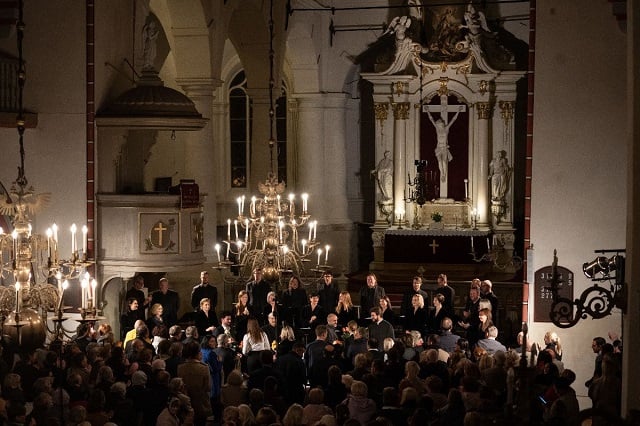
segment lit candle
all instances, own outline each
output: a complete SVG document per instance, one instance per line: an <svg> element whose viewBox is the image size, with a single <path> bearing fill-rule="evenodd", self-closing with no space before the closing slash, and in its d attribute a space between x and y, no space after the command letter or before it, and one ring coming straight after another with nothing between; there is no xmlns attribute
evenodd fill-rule
<svg viewBox="0 0 640 426"><path fill-rule="evenodd" d="M53 237L53 262L57 264L58 256L57 250L58 246L58 229L57 225L53 222L51 229L52 227Z"/></svg>
<svg viewBox="0 0 640 426"><path fill-rule="evenodd" d="M245 195L242 195L241 200L241 212L243 216L244 213L245 197Z"/></svg>
<svg viewBox="0 0 640 426"><path fill-rule="evenodd" d="M307 240L303 239L301 240L302 250L302 254L304 255L306 251Z"/></svg>
<svg viewBox="0 0 640 426"><path fill-rule="evenodd" d="M18 232L14 229L11 235L12 235L13 243L13 253L12 258L13 260L17 260L18 250Z"/></svg>
<svg viewBox="0 0 640 426"><path fill-rule="evenodd" d="M318 249L317 251L318 259L318 263L316 264L320 265L320 261L322 252L322 249Z"/></svg>
<svg viewBox="0 0 640 426"><path fill-rule="evenodd" d="M465 178L464 181L465 198L466 199L468 199L468 179Z"/></svg>
<svg viewBox="0 0 640 426"><path fill-rule="evenodd" d="M286 270L286 264L287 256L288 250L289 252L288 246L284 245L282 249L283 253L283 265Z"/></svg>
<svg viewBox="0 0 640 426"><path fill-rule="evenodd" d="M227 260L229 259L230 245L230 241L226 241L227 246L225 259Z"/></svg>
<svg viewBox="0 0 640 426"><path fill-rule="evenodd" d="M313 234L313 239L316 240L317 226L317 221L318 220L314 221Z"/></svg>
<svg viewBox="0 0 640 426"><path fill-rule="evenodd" d="M220 244L215 244L214 248L215 248L217 255L218 263L222 262L221 261L220 254Z"/></svg>
<svg viewBox="0 0 640 426"><path fill-rule="evenodd" d="M235 237L235 239L238 239L238 221L236 220L234 220Z"/></svg>
<svg viewBox="0 0 640 426"><path fill-rule="evenodd" d="M255 216L255 215L256 197L252 196L251 200L250 209L250 213L252 217Z"/></svg>
<svg viewBox="0 0 640 426"><path fill-rule="evenodd" d="M227 240L230 241L231 239L231 232L230 234L231 226L231 221L229 218L227 221L228 228L227 231Z"/></svg>
<svg viewBox="0 0 640 426"><path fill-rule="evenodd" d="M76 224L72 224L71 228L70 226L71 236L71 243L72 258L76 251L77 250L76 243L76 233L77 229Z"/></svg>
<svg viewBox="0 0 640 426"><path fill-rule="evenodd" d="M303 201L303 206L302 211L303 209L303 215L306 215L307 213L307 209L308 195L307 193L303 193L301 196L301 197Z"/></svg>
<svg viewBox="0 0 640 426"><path fill-rule="evenodd" d="M279 241L282 245L283 241L283 231L284 223L281 221L280 220L278 225L279 227Z"/></svg>
<svg viewBox="0 0 640 426"><path fill-rule="evenodd" d="M83 248L82 250L84 255L86 256L87 252L87 243L88 227L85 225L84 224L82 228L83 240Z"/></svg>
<svg viewBox="0 0 640 426"><path fill-rule="evenodd" d="M295 195L292 193L290 193L288 197L289 201L289 210L291 217L293 217L295 213L294 202Z"/></svg>
<svg viewBox="0 0 640 426"><path fill-rule="evenodd" d="M15 284L16 296L16 312L19 312L19 308L20 308L19 304L20 300L20 290L21 286L20 282L16 282Z"/></svg>
<svg viewBox="0 0 640 426"><path fill-rule="evenodd" d="M87 291L88 283L86 278L81 280L81 308L85 308L86 307L87 295Z"/></svg>
<svg viewBox="0 0 640 426"><path fill-rule="evenodd" d="M238 209L238 216L241 216L242 214L242 209L241 204L242 200L241 197L238 197L236 201L237 201Z"/></svg>
<svg viewBox="0 0 640 426"><path fill-rule="evenodd" d="M311 242L312 238L313 222L309 222L308 227L309 225L309 234L308 238Z"/></svg>
<svg viewBox="0 0 640 426"><path fill-rule="evenodd" d="M276 196L277 204L277 211L279 215L281 212L281 206L280 202L281 198L279 194Z"/></svg>
<svg viewBox="0 0 640 426"><path fill-rule="evenodd" d="M51 228L47 228L46 232L47 240L47 245L48 259L50 262L52 253L51 250L51 246L52 232ZM0 228L0 236L2 233L2 228Z"/></svg>
<svg viewBox="0 0 640 426"><path fill-rule="evenodd" d="M328 256L330 248L330 245L325 245L325 265L328 264Z"/></svg>
<svg viewBox="0 0 640 426"><path fill-rule="evenodd" d="M32 226L30 222L28 225L28 237L31 237L32 231Z"/></svg>
<svg viewBox="0 0 640 426"><path fill-rule="evenodd" d="M246 218L244 222L245 226L245 241L248 241L249 239L249 220L247 219Z"/></svg>
<svg viewBox="0 0 640 426"><path fill-rule="evenodd" d="M91 280L91 297L94 301L94 306L95 304L95 291L97 286L97 282L95 278Z"/></svg>
<svg viewBox="0 0 640 426"><path fill-rule="evenodd" d="M63 280L65 281L63 282L60 290L60 294L58 307L58 311L61 311L62 307L64 293L67 288L68 288L69 284L67 280Z"/></svg>

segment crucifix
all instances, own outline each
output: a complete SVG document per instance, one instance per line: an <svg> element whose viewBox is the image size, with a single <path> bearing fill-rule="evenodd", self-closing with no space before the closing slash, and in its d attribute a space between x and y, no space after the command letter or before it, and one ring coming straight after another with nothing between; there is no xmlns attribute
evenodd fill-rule
<svg viewBox="0 0 640 426"><path fill-rule="evenodd" d="M152 231L157 231L158 235L158 247L163 247L163 237L164 231L166 231L169 229L164 227L162 222L158 222L156 227L152 229L154 230Z"/></svg>
<svg viewBox="0 0 640 426"><path fill-rule="evenodd" d="M426 112L431 122L435 128L437 137L437 145L435 151L435 155L437 159L440 173L440 199L446 199L448 192L448 164L453 158L449 149L448 138L448 133L450 128L456 120L460 112L466 111L466 105L462 104L453 105L449 105L447 94L442 93L440 96L440 105L423 105L423 112ZM430 112L440 112L440 117L436 120ZM449 117L449 113L456 112L450 121Z"/></svg>
<svg viewBox="0 0 640 426"><path fill-rule="evenodd" d="M432 248L432 254L435 255L436 253L436 248L439 247L439 244L437 244L435 239L433 239L431 244L428 246Z"/></svg>

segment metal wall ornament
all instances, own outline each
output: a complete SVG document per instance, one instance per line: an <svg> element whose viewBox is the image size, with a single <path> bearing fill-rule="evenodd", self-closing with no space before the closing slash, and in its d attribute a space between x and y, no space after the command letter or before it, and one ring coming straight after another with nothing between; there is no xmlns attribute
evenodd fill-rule
<svg viewBox="0 0 640 426"><path fill-rule="evenodd" d="M626 286L624 282L625 264L625 257L620 253L625 253L625 249L601 249L594 252L599 254L614 253L610 258L600 255L594 261L583 263L583 271L586 277L594 281L593 285L583 291L579 298L572 300L558 295L558 286L561 281L557 272L558 257L555 249L552 267L552 275L549 281L553 300L551 307L550 318L553 324L560 328L569 328L575 326L580 320L590 317L594 319L600 319L610 315L614 307L621 309L622 313L626 313ZM609 286L601 286L600 282L607 282Z"/></svg>

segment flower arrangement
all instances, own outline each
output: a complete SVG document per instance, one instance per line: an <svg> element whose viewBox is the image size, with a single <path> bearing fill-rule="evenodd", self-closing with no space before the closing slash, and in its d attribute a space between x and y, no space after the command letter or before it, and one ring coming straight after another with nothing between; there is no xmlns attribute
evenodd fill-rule
<svg viewBox="0 0 640 426"><path fill-rule="evenodd" d="M440 212L436 211L431 214L431 218L434 222L438 223L442 221L443 217L443 214Z"/></svg>

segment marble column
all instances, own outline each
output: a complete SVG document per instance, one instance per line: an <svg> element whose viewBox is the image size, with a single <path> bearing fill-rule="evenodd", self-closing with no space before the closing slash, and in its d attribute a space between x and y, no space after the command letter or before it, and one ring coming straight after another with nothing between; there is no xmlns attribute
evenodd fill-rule
<svg viewBox="0 0 640 426"><path fill-rule="evenodd" d="M476 207L479 217L478 222L478 226L486 227L490 223L489 210L489 206L490 200L488 192L488 178L489 156L489 123L492 110L490 102L477 102L476 107L478 116L478 130L477 151L478 155L476 161L478 177L477 178L476 192L474 202L474 207Z"/></svg>
<svg viewBox="0 0 640 426"><path fill-rule="evenodd" d="M177 81L187 95L194 103L197 110L204 118L209 120L205 127L199 131L184 132L184 144L185 178L194 178L199 187L200 194L206 194L203 200L204 222L204 243L203 252L208 261L214 261L215 253L213 248L216 240L216 233L217 215L214 182L216 177L214 171L215 158L212 125L211 121L215 87L220 84L220 80L204 79L181 79Z"/></svg>
<svg viewBox="0 0 640 426"><path fill-rule="evenodd" d="M404 196L406 173L406 148L405 146L407 121L409 117L410 106L410 102L395 102L390 105L392 105L394 117L394 138L393 161L394 165L393 182L394 215L402 214L404 221L405 213L405 207ZM399 219L394 216L394 224Z"/></svg>

